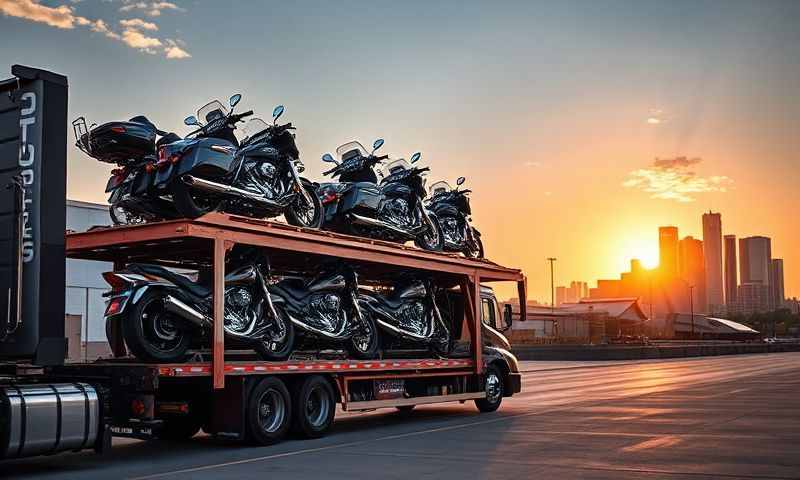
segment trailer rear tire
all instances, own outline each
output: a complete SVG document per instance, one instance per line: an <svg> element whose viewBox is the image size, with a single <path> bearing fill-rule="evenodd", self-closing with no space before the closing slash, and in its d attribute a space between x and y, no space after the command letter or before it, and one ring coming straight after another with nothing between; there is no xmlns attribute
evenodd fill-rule
<svg viewBox="0 0 800 480"><path fill-rule="evenodd" d="M496 366L490 366L486 368L485 377L485 389L486 397L475 400L476 407L483 413L493 412L497 410L502 402L504 389L504 375Z"/></svg>
<svg viewBox="0 0 800 480"><path fill-rule="evenodd" d="M313 375L298 383L293 393L293 409L294 413L293 430L304 438L318 438L323 436L330 428L334 419L336 407L336 403L333 389L330 383L322 376Z"/></svg>
<svg viewBox="0 0 800 480"><path fill-rule="evenodd" d="M276 377L265 377L253 389L248 400L246 414L248 437L251 442L260 445L269 445L279 442L286 435L291 423L291 397L283 381Z"/></svg>

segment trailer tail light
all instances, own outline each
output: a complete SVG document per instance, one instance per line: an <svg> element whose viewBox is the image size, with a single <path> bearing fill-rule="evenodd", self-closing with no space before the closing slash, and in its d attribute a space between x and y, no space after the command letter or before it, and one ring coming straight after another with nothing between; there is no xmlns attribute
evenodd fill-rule
<svg viewBox="0 0 800 480"><path fill-rule="evenodd" d="M166 414L185 415L189 414L189 406L188 402L158 402L156 409L159 414Z"/></svg>

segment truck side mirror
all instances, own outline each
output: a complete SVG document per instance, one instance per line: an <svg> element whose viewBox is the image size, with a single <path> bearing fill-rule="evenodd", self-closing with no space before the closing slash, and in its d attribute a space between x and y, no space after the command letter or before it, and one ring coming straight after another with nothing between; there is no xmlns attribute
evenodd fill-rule
<svg viewBox="0 0 800 480"><path fill-rule="evenodd" d="M513 319L512 314L513 316L512 308L510 304L505 304L503 310L503 318L505 326L504 330L508 330L512 328Z"/></svg>

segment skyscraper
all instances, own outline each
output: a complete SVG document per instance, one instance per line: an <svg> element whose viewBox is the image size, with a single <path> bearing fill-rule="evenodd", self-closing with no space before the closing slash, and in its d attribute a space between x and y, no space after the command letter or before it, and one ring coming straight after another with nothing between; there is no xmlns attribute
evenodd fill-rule
<svg viewBox="0 0 800 480"><path fill-rule="evenodd" d="M734 305L737 299L737 287L738 283L737 270L736 245L736 239L735 235L724 235L725 254L725 268L724 273L725 295L725 302L728 307Z"/></svg>
<svg viewBox="0 0 800 480"><path fill-rule="evenodd" d="M689 285L693 287L693 304L695 311L702 312L707 312L707 303L705 269L703 242L690 236L687 236L679 241L679 277Z"/></svg>
<svg viewBox="0 0 800 480"><path fill-rule="evenodd" d="M771 309L773 305L773 296L771 292L771 271L772 267L771 250L771 238L759 236L739 238L739 267L741 279L741 285L760 285L765 292L758 295L758 301L762 302L752 311L765 311ZM742 293L741 287L738 294Z"/></svg>
<svg viewBox="0 0 800 480"><path fill-rule="evenodd" d="M659 270L661 274L667 277L674 277L678 275L678 228L673 226L659 227Z"/></svg>
<svg viewBox="0 0 800 480"><path fill-rule="evenodd" d="M702 215L703 233L703 244L706 282L707 302L709 311L713 313L721 310L724 304L722 269L722 240L721 217L719 213L709 212Z"/></svg>
<svg viewBox="0 0 800 480"><path fill-rule="evenodd" d="M773 308L783 308L785 300L784 283L784 278L783 259L772 259L771 270L772 277L771 280L771 284L773 296Z"/></svg>

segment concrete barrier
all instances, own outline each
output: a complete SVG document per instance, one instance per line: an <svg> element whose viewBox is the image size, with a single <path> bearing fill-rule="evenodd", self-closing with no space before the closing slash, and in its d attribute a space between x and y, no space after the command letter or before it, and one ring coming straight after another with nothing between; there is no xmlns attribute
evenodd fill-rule
<svg viewBox="0 0 800 480"><path fill-rule="evenodd" d="M639 346L631 345L552 345L530 346L514 346L512 350L519 360L624 360L655 359L709 356L800 351L800 343L780 343L776 344L756 343L732 343L730 344L680 344Z"/></svg>

